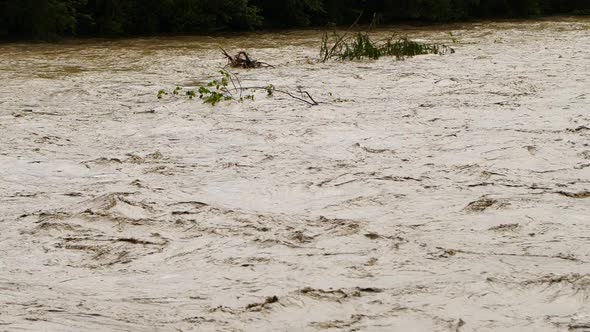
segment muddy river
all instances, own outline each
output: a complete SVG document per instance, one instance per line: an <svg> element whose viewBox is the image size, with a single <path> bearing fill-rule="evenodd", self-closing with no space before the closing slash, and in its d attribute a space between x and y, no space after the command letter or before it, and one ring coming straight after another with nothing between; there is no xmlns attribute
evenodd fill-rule
<svg viewBox="0 0 590 332"><path fill-rule="evenodd" d="M563 18L538 21L479 23L431 28L393 28L376 31L377 38L394 34L453 46L456 54L419 56L412 59L318 63L320 30L197 37L75 41L58 44L0 44L0 331L572 331L590 331L590 19ZM306 89L320 104L312 107L281 94L268 98L264 90L256 92L254 101L228 102L212 107L179 95L156 98L158 90L197 86L212 79L225 64L219 46L234 52L244 49L275 68L235 71L245 86L273 85L284 90Z"/></svg>

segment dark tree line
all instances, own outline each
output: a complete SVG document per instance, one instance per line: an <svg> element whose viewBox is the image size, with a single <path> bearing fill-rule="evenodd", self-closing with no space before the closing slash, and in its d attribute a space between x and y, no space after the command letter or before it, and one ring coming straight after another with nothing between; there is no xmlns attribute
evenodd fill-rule
<svg viewBox="0 0 590 332"><path fill-rule="evenodd" d="M374 13L382 24L412 20L434 22L441 22L494 17L526 17L565 13L590 14L590 0L0 0L0 39L32 38L45 39L61 36L113 36L167 34L196 34L222 30L243 30L267 27L298 27L330 24L351 24L362 11L365 22L372 19Z"/></svg>

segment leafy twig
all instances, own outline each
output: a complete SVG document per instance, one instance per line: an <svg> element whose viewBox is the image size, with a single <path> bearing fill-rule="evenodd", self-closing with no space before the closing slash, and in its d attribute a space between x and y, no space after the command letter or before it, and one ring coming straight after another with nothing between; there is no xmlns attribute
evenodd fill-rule
<svg viewBox="0 0 590 332"><path fill-rule="evenodd" d="M305 103L311 106L320 105L311 95L310 93L299 88L298 92L301 94L301 98L288 91L276 89L274 85L270 84L266 86L258 87L243 87L241 80L237 75L226 70L219 70L222 76L220 80L213 80L206 85L198 88L197 92L193 90L187 90L185 94L191 99L197 96L206 104L215 105L222 101L234 101L243 102L245 99L254 100L254 94L242 95L246 91L266 90L268 97L272 97L275 92L286 95L294 99ZM158 99L161 99L169 93L164 90L160 90L157 95ZM178 95L182 88L177 86L172 95ZM237 93L239 93L239 98L235 98ZM229 87L230 83L232 87Z"/></svg>

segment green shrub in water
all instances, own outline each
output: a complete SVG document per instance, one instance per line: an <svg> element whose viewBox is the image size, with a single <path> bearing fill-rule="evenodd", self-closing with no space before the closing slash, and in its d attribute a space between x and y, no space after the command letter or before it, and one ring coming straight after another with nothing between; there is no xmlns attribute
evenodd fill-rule
<svg viewBox="0 0 590 332"><path fill-rule="evenodd" d="M321 60L326 61L332 58L343 60L378 59L384 56L394 56L398 59L426 54L437 54L454 53L454 49L445 45L430 44L413 41L405 37L395 40L392 38L384 42L379 43L372 40L367 32L358 32L352 37L334 32L332 39L326 31L321 42L320 52Z"/></svg>

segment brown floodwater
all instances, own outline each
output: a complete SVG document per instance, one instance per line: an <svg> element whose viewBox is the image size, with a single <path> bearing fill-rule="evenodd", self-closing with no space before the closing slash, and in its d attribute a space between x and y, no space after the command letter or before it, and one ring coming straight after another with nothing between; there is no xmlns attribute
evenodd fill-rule
<svg viewBox="0 0 590 332"><path fill-rule="evenodd" d="M453 46L455 54L419 56L401 61L390 59L318 63L321 30L282 31L195 37L166 37L113 40L70 40L55 44L0 44L0 331L264 331L585 331L590 325L590 203L590 18L576 17L526 21L484 22L425 27L384 27L372 32L377 39L395 35ZM315 107L281 95L267 97L265 91L254 91L254 101L222 103L214 107L180 96L155 97L160 89L193 88L216 77L225 63L219 48L234 52L242 49L275 68L235 71L244 86L273 86L295 93L301 87L320 103Z"/></svg>

